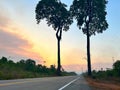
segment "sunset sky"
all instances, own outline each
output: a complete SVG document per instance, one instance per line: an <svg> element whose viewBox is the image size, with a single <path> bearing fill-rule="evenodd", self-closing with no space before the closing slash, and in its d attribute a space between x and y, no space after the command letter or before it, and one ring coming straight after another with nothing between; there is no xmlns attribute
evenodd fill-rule
<svg viewBox="0 0 120 90"><path fill-rule="evenodd" d="M36 24L35 15L35 8L39 0L0 0L0 57L5 56L15 61L16 62L20 60L21 59L25 59L30 58L35 60L39 64L43 64L49 66L53 64L57 65L57 42L55 34L55 32L52 27L48 27L48 26L45 21L43 21L39 24L40 25ZM108 4L107 5L107 19L109 26L109 27L106 31L101 34L97 34L96 36L92 36L91 39L91 53L92 67L93 69L108 68L112 67L112 65L114 61L119 59L120 60L120 31L120 10L119 12L120 6L120 0L109 0ZM81 72L83 68L83 71L86 71L86 62L87 64L86 57L86 35L83 34L81 30L77 28L75 21L70 27L69 31L65 32L63 32L63 35L61 43L61 62L64 69L68 71L72 71ZM71 5L73 0L60 0L63 2L68 5L68 10L70 5ZM46 63L43 62L46 61Z"/></svg>

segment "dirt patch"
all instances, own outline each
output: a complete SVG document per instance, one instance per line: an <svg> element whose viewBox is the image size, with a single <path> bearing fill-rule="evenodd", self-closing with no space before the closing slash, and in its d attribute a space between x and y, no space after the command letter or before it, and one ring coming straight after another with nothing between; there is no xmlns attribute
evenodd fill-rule
<svg viewBox="0 0 120 90"><path fill-rule="evenodd" d="M92 89L93 90L120 90L120 82L119 82L112 80L100 80L94 79L87 77L86 78L86 79L89 85Z"/></svg>

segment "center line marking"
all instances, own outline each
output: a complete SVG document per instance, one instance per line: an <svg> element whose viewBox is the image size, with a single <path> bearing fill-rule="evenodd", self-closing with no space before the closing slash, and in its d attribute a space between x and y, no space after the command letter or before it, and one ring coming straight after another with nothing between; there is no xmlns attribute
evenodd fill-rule
<svg viewBox="0 0 120 90"><path fill-rule="evenodd" d="M81 77L79 77L75 79L70 82L59 89L57 90L62 90L68 86L72 83L79 79Z"/></svg>

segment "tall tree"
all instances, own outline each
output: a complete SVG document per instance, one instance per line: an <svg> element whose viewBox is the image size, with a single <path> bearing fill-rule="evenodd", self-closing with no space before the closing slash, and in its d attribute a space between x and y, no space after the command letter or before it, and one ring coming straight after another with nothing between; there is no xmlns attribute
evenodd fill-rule
<svg viewBox="0 0 120 90"><path fill-rule="evenodd" d="M106 7L107 1L105 0L74 0L73 3L70 8L71 13L74 18L75 16L76 21L77 19L77 24L79 28L79 30L80 28L85 35L86 33L87 39L87 54L88 70L88 75L92 76L91 75L91 65L90 50L90 37L91 35L95 35L97 33L103 33L103 31L105 31L108 27L107 21L106 20L106 16L107 12L106 11Z"/></svg>
<svg viewBox="0 0 120 90"><path fill-rule="evenodd" d="M56 36L58 43L57 41L58 47L58 60L57 75L61 76L59 75L61 75L61 70L60 55L60 43L62 35L62 32L63 30L66 31L70 28L69 27L71 24L73 22L71 17L70 16L70 12L66 9L66 5L65 4L60 2L60 0L40 0L36 7L36 11L35 9L37 23L39 24L41 19L46 19L48 26L52 26L56 32Z"/></svg>

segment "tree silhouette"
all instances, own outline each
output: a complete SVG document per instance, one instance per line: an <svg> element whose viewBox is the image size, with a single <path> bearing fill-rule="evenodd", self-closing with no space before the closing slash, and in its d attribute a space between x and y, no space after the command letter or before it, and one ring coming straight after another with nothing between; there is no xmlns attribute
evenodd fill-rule
<svg viewBox="0 0 120 90"><path fill-rule="evenodd" d="M117 74L120 78L120 60L117 60L113 65L113 69L115 70L115 74L116 72Z"/></svg>
<svg viewBox="0 0 120 90"><path fill-rule="evenodd" d="M58 60L57 75L60 76L61 74L61 70L60 55L60 43L62 35L62 32L63 30L66 31L68 30L70 25L71 25L72 21L72 18L70 16L70 12L66 10L68 9L64 8L67 6L59 1L61 0L43 0L39 1L39 2L36 7L36 11L35 9L37 23L39 24L42 19L46 19L48 26L52 26L56 32L56 36L58 43L57 41L58 47Z"/></svg>
<svg viewBox="0 0 120 90"><path fill-rule="evenodd" d="M106 7L107 1L105 0L74 0L73 3L70 8L71 13L74 18L75 16L76 21L77 19L77 24L79 28L79 30L80 28L85 35L86 33L87 39L87 54L88 70L88 75L92 76L91 75L91 65L90 50L90 37L91 35L95 35L97 33L101 33L108 28L108 25L106 20L106 16L107 12L106 11Z"/></svg>

